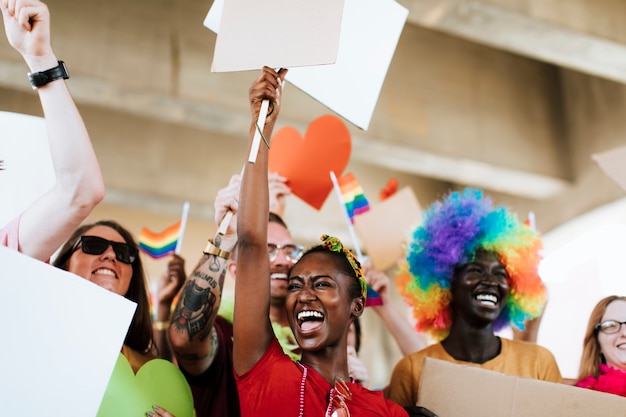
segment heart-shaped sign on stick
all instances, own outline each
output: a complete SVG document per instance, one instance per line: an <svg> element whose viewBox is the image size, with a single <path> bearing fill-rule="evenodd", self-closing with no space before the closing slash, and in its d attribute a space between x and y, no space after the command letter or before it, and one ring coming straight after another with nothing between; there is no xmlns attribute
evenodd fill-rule
<svg viewBox="0 0 626 417"><path fill-rule="evenodd" d="M349 130L340 118L330 115L324 115L311 122L303 138L297 129L290 127L284 127L275 134L272 140L269 156L269 171L278 173L287 179L287 184L293 193L315 209L320 210L333 187L329 174L330 170L341 176L349 161L351 152L351 138Z"/></svg>
<svg viewBox="0 0 626 417"><path fill-rule="evenodd" d="M193 400L191 390L180 370L170 362L162 359L153 359L145 363L135 375L128 360L120 353L100 407L97 417L133 417L146 415L146 411L152 411L152 406L157 405L178 417L192 417L194 413Z"/></svg>

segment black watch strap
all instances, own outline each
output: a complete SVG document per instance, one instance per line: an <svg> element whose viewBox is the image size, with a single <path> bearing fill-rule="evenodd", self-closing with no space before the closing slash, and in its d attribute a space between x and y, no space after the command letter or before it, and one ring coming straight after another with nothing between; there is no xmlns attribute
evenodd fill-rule
<svg viewBox="0 0 626 417"><path fill-rule="evenodd" d="M28 77L33 89L36 89L45 85L55 80L60 79L69 79L69 74L66 66L63 61L58 61L58 66L49 69L44 71L32 73L28 73Z"/></svg>

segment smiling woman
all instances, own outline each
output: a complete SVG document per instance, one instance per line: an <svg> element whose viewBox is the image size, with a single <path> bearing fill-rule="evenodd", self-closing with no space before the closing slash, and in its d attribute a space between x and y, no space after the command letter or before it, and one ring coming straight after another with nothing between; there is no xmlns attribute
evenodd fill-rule
<svg viewBox="0 0 626 417"><path fill-rule="evenodd" d="M130 232L116 222L108 220L104 220L91 224L83 225L77 229L63 246L53 264L57 267L66 270L137 303L137 308L124 342L125 346L136 352L129 360L135 372L146 362L156 356L151 351L153 346L149 299L143 265L141 259L138 255L138 246Z"/></svg>
<svg viewBox="0 0 626 417"><path fill-rule="evenodd" d="M425 214L423 224L417 228L408 246L406 262L397 278L398 287L413 309L417 324L417 330L429 333L441 342L405 357L395 366L390 384L385 393L387 397L406 407L415 405L418 399L419 383L424 357L432 357L456 363L471 364L503 373L556 382L561 382L560 372L552 354L545 349L534 344L499 338L494 332L510 325L523 329L525 322L541 313L546 300L545 289L538 274L541 244L538 233L518 220L516 216L504 207L493 207L492 202L478 190L468 189L462 193L454 192L441 202L435 203Z"/></svg>
<svg viewBox="0 0 626 417"><path fill-rule="evenodd" d="M95 223L80 226L63 245L53 264L59 268L75 274L99 286L135 302L137 306L122 347L121 352L135 374L148 362L157 358L158 354L154 341L149 299L144 268L138 252L138 245L131 233L117 222L109 220L102 220ZM130 395L124 390L111 381L107 394L119 408L129 403L118 395ZM124 371L124 366L115 368L112 381L119 381ZM163 378L158 382L166 388L170 382ZM166 411L157 407L161 416L172 416ZM189 391L189 399L191 402L191 391L185 384L182 392ZM124 409L115 409L116 413L123 414ZM101 408L101 413L108 413Z"/></svg>
<svg viewBox="0 0 626 417"><path fill-rule="evenodd" d="M237 229L239 240L234 314L233 363L237 381L242 417L268 415L280 417L307 416L407 416L406 412L399 406L385 399L380 392L373 392L350 380L348 369L347 340L350 324L363 313L366 288L361 267L349 250L345 249L339 240L323 235L322 244L306 252L289 271L285 308L290 327L302 352L302 359L296 363L284 354L273 332L269 318L270 304L270 281L258 278L270 274L267 240L269 202L268 197L268 148L261 144L255 162L245 164L239 205ZM253 118L250 130L251 143L257 128L266 139L270 137L280 109L280 91L286 70L278 72L265 67L250 89L249 96ZM265 126L256 126L262 100L271 100L274 104L274 111L267 116Z"/></svg>

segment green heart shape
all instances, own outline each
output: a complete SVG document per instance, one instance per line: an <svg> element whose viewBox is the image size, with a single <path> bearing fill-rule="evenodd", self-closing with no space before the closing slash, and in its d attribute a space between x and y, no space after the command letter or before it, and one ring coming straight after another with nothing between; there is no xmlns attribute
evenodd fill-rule
<svg viewBox="0 0 626 417"><path fill-rule="evenodd" d="M97 417L144 417L147 411L152 411L152 405L158 405L177 417L193 417L194 413L192 393L188 384L180 370L170 362L162 359L153 359L144 364L135 375L127 359L120 353L118 358L98 412Z"/></svg>

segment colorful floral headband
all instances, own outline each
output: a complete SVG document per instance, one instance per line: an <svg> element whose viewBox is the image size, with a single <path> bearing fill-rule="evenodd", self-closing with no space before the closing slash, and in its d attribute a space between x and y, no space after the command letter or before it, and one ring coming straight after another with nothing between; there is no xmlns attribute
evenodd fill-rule
<svg viewBox="0 0 626 417"><path fill-rule="evenodd" d="M366 297L367 289L367 284L362 269L361 264L350 250L344 247L342 243L338 238L323 234L321 237L323 247L332 252L338 252L343 254L351 265L360 284L361 288L361 293L364 298Z"/></svg>

